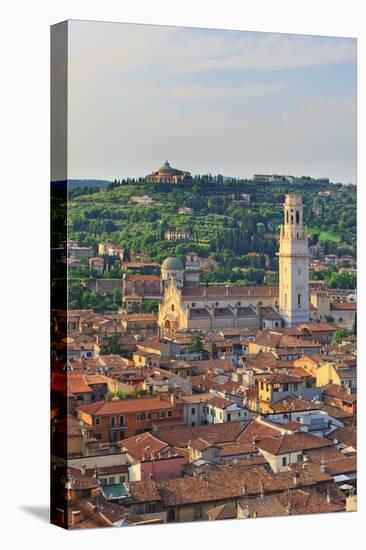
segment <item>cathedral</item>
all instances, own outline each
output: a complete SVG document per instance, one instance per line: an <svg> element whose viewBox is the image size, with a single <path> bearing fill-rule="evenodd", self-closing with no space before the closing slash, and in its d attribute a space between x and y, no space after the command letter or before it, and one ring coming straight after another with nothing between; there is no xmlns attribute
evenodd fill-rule
<svg viewBox="0 0 366 550"><path fill-rule="evenodd" d="M307 234L304 224L302 196L289 194L285 198L284 209L284 222L280 230L279 267L279 287L265 286L246 287L228 286L199 286L199 269L196 256L193 252L187 256L185 269L179 258L167 258L162 265L162 278L164 289L163 299L159 309L159 326L161 331L194 330L213 331L228 328L251 328L256 329L290 327L309 321L309 260Z"/></svg>

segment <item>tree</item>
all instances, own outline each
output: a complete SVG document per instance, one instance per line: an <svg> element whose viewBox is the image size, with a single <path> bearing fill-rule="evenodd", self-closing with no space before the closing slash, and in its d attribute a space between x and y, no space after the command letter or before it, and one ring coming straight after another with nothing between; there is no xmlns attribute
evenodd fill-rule
<svg viewBox="0 0 366 550"><path fill-rule="evenodd" d="M203 351L203 340L201 335L199 334L193 334L191 338L191 341L187 351L190 353L202 353Z"/></svg>
<svg viewBox="0 0 366 550"><path fill-rule="evenodd" d="M149 299L150 300L144 300L142 303L141 309L143 313L157 313L158 311L159 302L157 300L153 300Z"/></svg>
<svg viewBox="0 0 366 550"><path fill-rule="evenodd" d="M121 290L119 288L115 288L113 291L113 302L118 305L122 304L121 303L121 298L122 300L121 294Z"/></svg>
<svg viewBox="0 0 366 550"><path fill-rule="evenodd" d="M333 337L333 343L340 344L349 334L347 330L345 329L341 329L337 330Z"/></svg>
<svg viewBox="0 0 366 550"><path fill-rule="evenodd" d="M347 272L337 272L339 273L333 272L328 281L328 288L356 289L357 278L355 273Z"/></svg>
<svg viewBox="0 0 366 550"><path fill-rule="evenodd" d="M103 342L101 346L101 354L104 355L116 354L124 357L131 358L131 353L124 348L122 344L121 339L118 335L113 335L106 338Z"/></svg>

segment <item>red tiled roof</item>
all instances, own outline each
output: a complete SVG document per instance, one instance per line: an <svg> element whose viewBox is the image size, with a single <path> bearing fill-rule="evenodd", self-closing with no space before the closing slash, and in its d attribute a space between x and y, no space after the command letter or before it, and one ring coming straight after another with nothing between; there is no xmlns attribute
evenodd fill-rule
<svg viewBox="0 0 366 550"><path fill-rule="evenodd" d="M321 404L317 403L301 399L301 398L291 396L287 396L283 398L270 405L272 412L294 412L308 410L317 410L321 408Z"/></svg>
<svg viewBox="0 0 366 550"><path fill-rule="evenodd" d="M244 422L232 422L228 423L212 424L201 426L190 427L186 426L178 426L173 428L163 428L154 433L155 437L172 445L180 447L188 447L189 442L199 437L211 443L219 444L222 443L228 443L237 441L240 435L244 430L248 423Z"/></svg>
<svg viewBox="0 0 366 550"><path fill-rule="evenodd" d="M127 274L126 277L126 281L143 281L156 282L160 282L160 276L158 275L135 274L134 274Z"/></svg>
<svg viewBox="0 0 366 550"><path fill-rule="evenodd" d="M274 436L262 439L261 439L257 445L259 449L274 455L278 455L323 447L328 447L333 445L333 443L327 439L313 435L307 432L296 432L293 434L286 434L279 436Z"/></svg>
<svg viewBox="0 0 366 550"><path fill-rule="evenodd" d="M356 311L357 309L357 303L353 302L345 302L341 303L332 303L330 304L330 308L331 310L335 310L344 311L342 310Z"/></svg>
<svg viewBox="0 0 366 550"><path fill-rule="evenodd" d="M258 286L252 287L237 287L231 286L227 287L223 286L213 286L211 287L183 287L182 291L181 291L183 298L199 298L204 297L212 299L216 298L235 297L278 297L279 292L278 287L264 286L262 287Z"/></svg>
<svg viewBox="0 0 366 550"><path fill-rule="evenodd" d="M101 415L118 414L139 412L164 409L172 409L173 405L169 401L160 399L159 397L140 397L142 398L130 399L130 398L111 401L98 401L87 405L81 406L77 409L81 412L92 415Z"/></svg>
<svg viewBox="0 0 366 550"><path fill-rule="evenodd" d="M170 447L166 442L161 441L149 432L147 432L129 438L121 441L119 444L121 448L126 450L128 454L136 460L142 460L147 457L156 456L161 452Z"/></svg>
<svg viewBox="0 0 366 550"><path fill-rule="evenodd" d="M357 393L349 393L347 390L336 384L329 384L322 387L323 392L325 396L336 398L349 403L355 403L357 400Z"/></svg>

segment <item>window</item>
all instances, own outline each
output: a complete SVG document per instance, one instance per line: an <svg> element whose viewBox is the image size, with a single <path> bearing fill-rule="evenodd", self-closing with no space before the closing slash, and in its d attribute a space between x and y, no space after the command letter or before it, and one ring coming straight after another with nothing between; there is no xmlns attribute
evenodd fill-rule
<svg viewBox="0 0 366 550"><path fill-rule="evenodd" d="M203 510L202 505L198 504L200 505L196 505L195 511L195 515L196 519L198 519L202 518L203 514Z"/></svg>
<svg viewBox="0 0 366 550"><path fill-rule="evenodd" d="M115 484L115 477L110 477L108 480L108 484Z"/></svg>
<svg viewBox="0 0 366 550"><path fill-rule="evenodd" d="M100 425L101 421L101 419L98 415L96 418L95 416L95 425Z"/></svg>
<svg viewBox="0 0 366 550"><path fill-rule="evenodd" d="M155 513L156 509L156 504L154 503L148 503L146 506L146 512L147 514L151 513Z"/></svg>
<svg viewBox="0 0 366 550"><path fill-rule="evenodd" d="M282 466L286 466L287 464L287 457L282 457Z"/></svg>
<svg viewBox="0 0 366 550"><path fill-rule="evenodd" d="M122 414L121 416L120 414L119 421L120 426L124 426L125 424L125 418Z"/></svg>
<svg viewBox="0 0 366 550"><path fill-rule="evenodd" d="M175 509L168 509L168 521L175 521Z"/></svg>
<svg viewBox="0 0 366 550"><path fill-rule="evenodd" d="M196 410L193 406L191 409L191 414L195 414Z"/></svg>
<svg viewBox="0 0 366 550"><path fill-rule="evenodd" d="M297 300L298 304L299 309L301 306L301 294L298 294Z"/></svg>
<svg viewBox="0 0 366 550"><path fill-rule="evenodd" d="M120 440L124 439L124 431L120 431L119 434L119 438Z"/></svg>
<svg viewBox="0 0 366 550"><path fill-rule="evenodd" d="M97 440L101 440L102 438L101 434L99 433L95 433L95 439Z"/></svg>
<svg viewBox="0 0 366 550"><path fill-rule="evenodd" d="M191 426L194 427L195 426L195 422L191 422Z"/></svg>
<svg viewBox="0 0 366 550"><path fill-rule="evenodd" d="M289 221L289 212L287 209L286 214L286 222L288 225Z"/></svg>
<svg viewBox="0 0 366 550"><path fill-rule="evenodd" d="M110 419L110 425L113 429L115 426L116 422L116 418L115 416L111 416Z"/></svg>
<svg viewBox="0 0 366 550"><path fill-rule="evenodd" d="M300 222L300 214L298 210L296 210L296 224L299 224Z"/></svg>
<svg viewBox="0 0 366 550"><path fill-rule="evenodd" d="M191 305L192 308L194 308L196 304L195 303L194 301Z"/></svg>
<svg viewBox="0 0 366 550"><path fill-rule="evenodd" d="M107 485L108 480L105 478L101 479L100 480L101 485Z"/></svg>
<svg viewBox="0 0 366 550"><path fill-rule="evenodd" d="M121 483L125 483L126 479L125 476L119 476L119 482Z"/></svg>
<svg viewBox="0 0 366 550"><path fill-rule="evenodd" d="M171 311L174 312L175 307L173 303L171 306Z"/></svg>

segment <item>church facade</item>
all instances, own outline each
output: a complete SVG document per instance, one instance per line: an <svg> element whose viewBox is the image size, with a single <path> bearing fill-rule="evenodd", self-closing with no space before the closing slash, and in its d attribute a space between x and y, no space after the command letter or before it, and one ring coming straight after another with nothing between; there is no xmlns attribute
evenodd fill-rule
<svg viewBox="0 0 366 550"><path fill-rule="evenodd" d="M214 286L204 287L200 286L193 265L186 265L187 273L177 258L168 258L164 263L167 269L162 269L164 281L164 295L159 310L159 326L161 331L194 330L212 331L221 329L246 327L255 329L289 327L309 321L309 259L307 238L303 215L303 208L301 195L286 195L284 207L284 222L281 228L279 258L279 287L262 286L248 287L226 286Z"/></svg>

